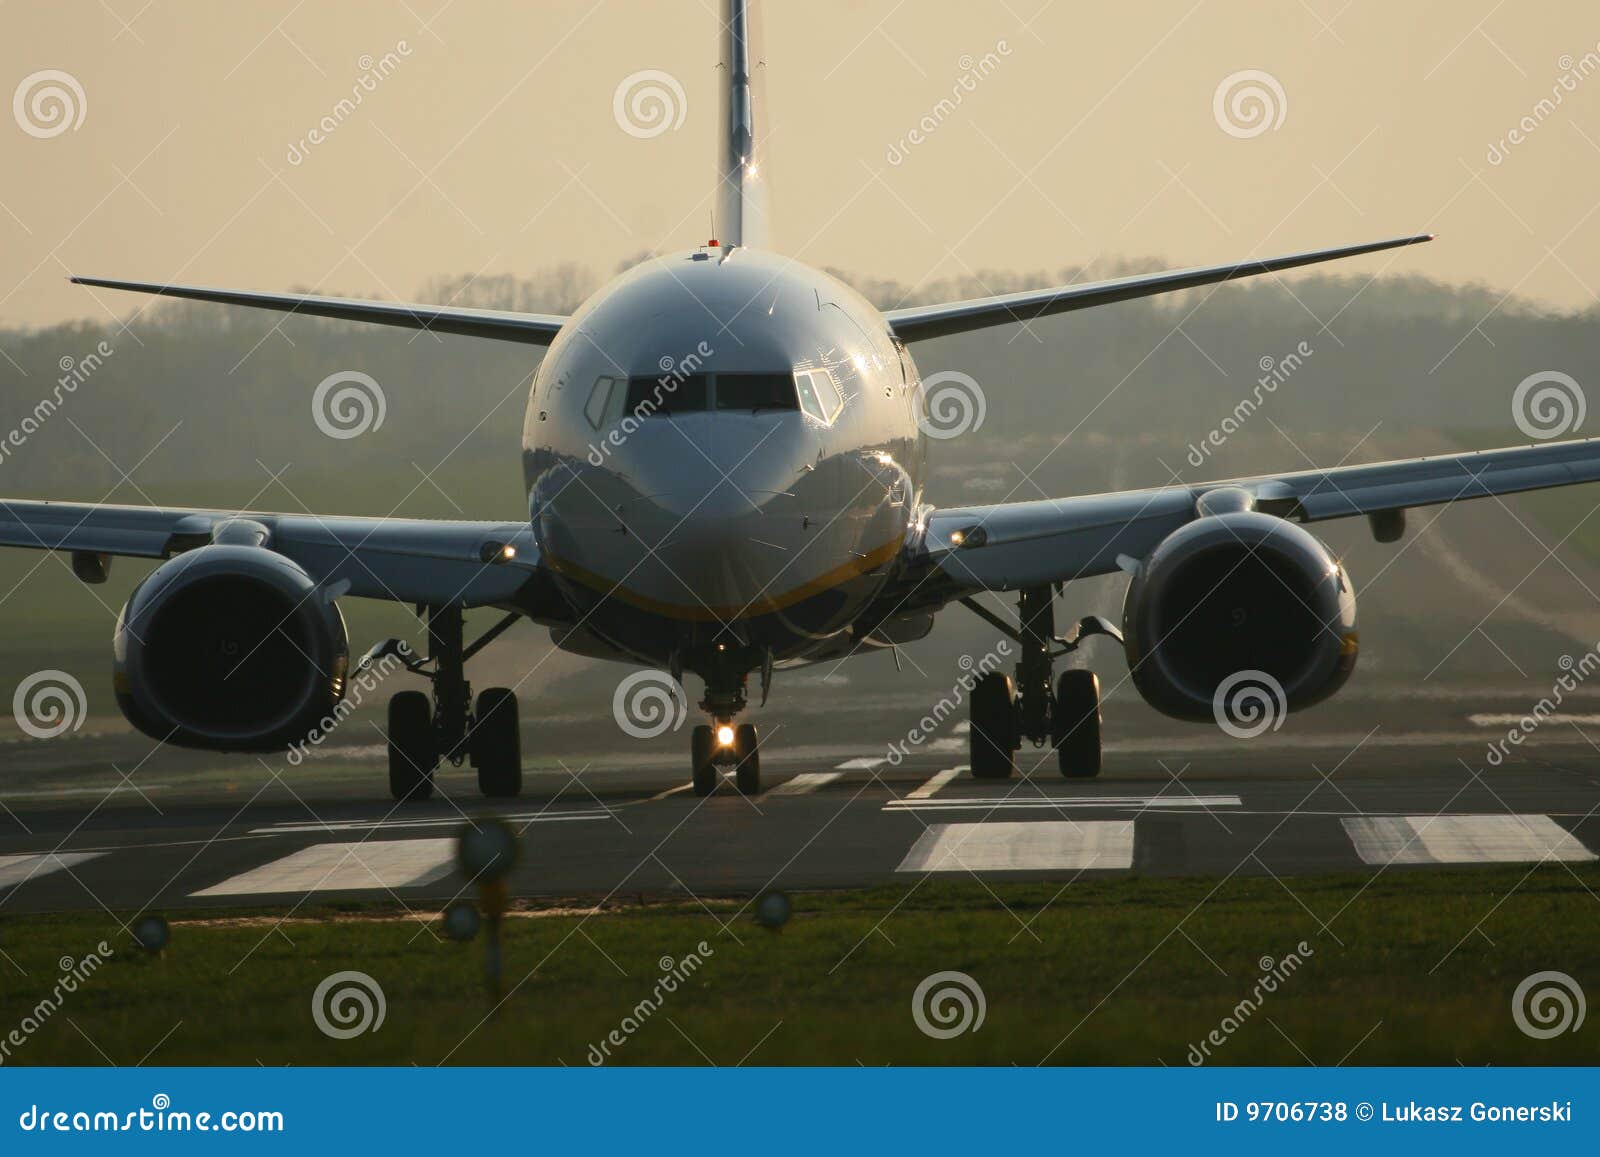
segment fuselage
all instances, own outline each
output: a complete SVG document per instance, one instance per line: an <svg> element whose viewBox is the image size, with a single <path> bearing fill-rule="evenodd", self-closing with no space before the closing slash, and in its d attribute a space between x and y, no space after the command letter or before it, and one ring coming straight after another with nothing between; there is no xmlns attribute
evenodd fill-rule
<svg viewBox="0 0 1600 1157"><path fill-rule="evenodd" d="M873 306L853 290L818 270L759 249L710 247L645 261L595 294L565 325L534 376L524 428L523 455L530 516L543 559L579 626L557 636L570 649L695 668L707 649L727 648L783 663L834 649L900 560L922 496L925 444L916 416L919 378L913 362Z"/></svg>

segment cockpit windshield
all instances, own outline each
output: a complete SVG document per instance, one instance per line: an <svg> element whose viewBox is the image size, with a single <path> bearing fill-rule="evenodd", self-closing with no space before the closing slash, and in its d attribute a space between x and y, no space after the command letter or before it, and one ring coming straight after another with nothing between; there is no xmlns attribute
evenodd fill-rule
<svg viewBox="0 0 1600 1157"><path fill-rule="evenodd" d="M715 406L717 410L741 410L753 412L764 410L795 410L799 407L793 375L788 372L778 373L720 373L715 376L714 386Z"/></svg>
<svg viewBox="0 0 1600 1157"><path fill-rule="evenodd" d="M626 409L637 417L644 418L656 413L671 414L705 411L709 408L710 375L696 374L679 377L668 374L657 377L633 378L629 380Z"/></svg>

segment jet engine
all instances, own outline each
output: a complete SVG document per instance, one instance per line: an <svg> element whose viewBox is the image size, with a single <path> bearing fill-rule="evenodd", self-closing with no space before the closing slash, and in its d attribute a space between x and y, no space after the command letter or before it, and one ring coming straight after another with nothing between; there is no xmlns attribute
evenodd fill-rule
<svg viewBox="0 0 1600 1157"><path fill-rule="evenodd" d="M1127 592L1123 620L1126 654L1135 685L1148 703L1170 717L1194 721L1259 720L1264 708L1276 727L1286 712L1317 703L1336 692L1353 670L1358 652L1354 591L1344 570L1325 545L1298 524L1248 508L1203 516L1173 532L1142 562Z"/></svg>
<svg viewBox="0 0 1600 1157"><path fill-rule="evenodd" d="M262 546L211 544L179 554L160 566L137 586L119 615L114 642L116 700L126 718L146 736L185 746L230 751L277 749L304 737L326 718L343 697L348 663L348 637L341 612L297 563Z"/></svg>

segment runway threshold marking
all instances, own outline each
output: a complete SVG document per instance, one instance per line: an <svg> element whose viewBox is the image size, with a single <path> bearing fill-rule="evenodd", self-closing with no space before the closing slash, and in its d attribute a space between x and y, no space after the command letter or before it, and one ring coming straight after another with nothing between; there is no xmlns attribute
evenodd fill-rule
<svg viewBox="0 0 1600 1157"><path fill-rule="evenodd" d="M806 773L799 774L769 790L766 794L772 796L808 794L819 788L843 778L844 773L840 771Z"/></svg>
<svg viewBox="0 0 1600 1157"><path fill-rule="evenodd" d="M341 890L395 889L432 883L448 875L454 861L456 840L448 838L385 841L340 842L316 844L191 894L196 898Z"/></svg>
<svg viewBox="0 0 1600 1157"><path fill-rule="evenodd" d="M0 888L7 888L95 859L105 853L99 852L18 854L0 856Z"/></svg>
<svg viewBox="0 0 1600 1157"><path fill-rule="evenodd" d="M1407 816L1347 817L1341 821L1360 858L1369 865L1528 862L1548 859L1569 862L1592 861L1598 857L1548 815L1449 815L1445 816Z"/></svg>
<svg viewBox="0 0 1600 1157"><path fill-rule="evenodd" d="M1229 808L1242 806L1242 799L1236 795L1198 796L1194 795L1146 797L1134 796L1085 796L1051 797L1025 796L1002 797L982 796L927 798L912 794L904 798L887 802L882 810L893 811L1026 810L1099 809L1103 808L1147 810Z"/></svg>
<svg viewBox="0 0 1600 1157"><path fill-rule="evenodd" d="M909 800L919 800L931 797L946 785L955 779L964 771L969 770L967 766L957 766L940 771L918 787L909 792L905 798Z"/></svg>
<svg viewBox="0 0 1600 1157"><path fill-rule="evenodd" d="M1134 820L1117 821L1047 821L933 824L921 835L897 868L897 872L1007 871L1130 869L1133 861Z"/></svg>

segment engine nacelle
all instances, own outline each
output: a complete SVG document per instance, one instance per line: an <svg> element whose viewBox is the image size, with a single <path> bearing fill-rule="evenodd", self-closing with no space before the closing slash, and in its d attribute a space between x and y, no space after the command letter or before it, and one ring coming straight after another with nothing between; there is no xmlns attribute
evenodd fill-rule
<svg viewBox="0 0 1600 1157"><path fill-rule="evenodd" d="M338 704L344 693L348 662L348 638L342 615L299 565L284 556L258 546L212 544L182 553L161 565L136 587L119 615L114 644L116 698L125 717L146 736L185 746L230 751L277 749L306 736Z"/></svg>
<svg viewBox="0 0 1600 1157"><path fill-rule="evenodd" d="M1358 657L1354 590L1343 568L1322 543L1299 525L1260 512L1244 510L1201 517L1173 532L1144 560L1128 589L1123 621L1127 658L1134 683L1146 701L1169 717L1206 722L1218 718L1215 701L1220 690L1230 702L1244 672L1264 672L1282 691L1268 688L1279 712L1307 707L1332 695L1347 679ZM1251 678L1254 688L1267 681Z"/></svg>

